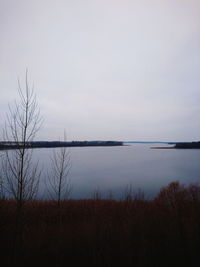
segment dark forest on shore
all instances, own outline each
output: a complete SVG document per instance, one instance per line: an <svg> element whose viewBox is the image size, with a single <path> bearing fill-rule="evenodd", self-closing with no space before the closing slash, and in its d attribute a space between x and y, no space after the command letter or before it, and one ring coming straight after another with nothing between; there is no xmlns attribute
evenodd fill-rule
<svg viewBox="0 0 200 267"><path fill-rule="evenodd" d="M47 148L66 147L72 147L99 146L122 146L123 144L123 142L117 141L33 141L29 142L26 142L25 144L25 148ZM0 148L1 150L10 149L16 149L23 148L24 144L19 142L15 142L3 141L5 142L0 142Z"/></svg>

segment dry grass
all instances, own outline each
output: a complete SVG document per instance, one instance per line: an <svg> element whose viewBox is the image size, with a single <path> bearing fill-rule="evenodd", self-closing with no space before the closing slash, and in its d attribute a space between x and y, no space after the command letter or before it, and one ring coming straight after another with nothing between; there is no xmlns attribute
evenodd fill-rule
<svg viewBox="0 0 200 267"><path fill-rule="evenodd" d="M129 197L124 201L104 200L99 199L79 200L70 200L62 202L61 209L58 217L58 208L55 201L33 201L26 204L24 211L23 245L18 260L22 266L95 266L160 266L195 266L196 260L199 264L200 234L200 186L196 185L192 185L185 187L177 182L175 182L162 189L156 198L150 202L143 199L133 199ZM1 266L16 266L12 261L13 246L15 237L15 220L16 206L14 200L1 200L0 205L0 235L1 239L0 246ZM58 219L61 213L61 221Z"/></svg>

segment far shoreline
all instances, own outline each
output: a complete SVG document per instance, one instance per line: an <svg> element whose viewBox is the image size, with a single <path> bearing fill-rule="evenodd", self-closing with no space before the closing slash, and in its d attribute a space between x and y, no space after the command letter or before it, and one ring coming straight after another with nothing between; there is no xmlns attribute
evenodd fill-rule
<svg viewBox="0 0 200 267"><path fill-rule="evenodd" d="M175 149L177 147L174 146L172 147L152 147L149 149Z"/></svg>
<svg viewBox="0 0 200 267"><path fill-rule="evenodd" d="M21 149L25 149L44 148L50 148L69 147L90 147L117 146L122 146L124 145L123 142L119 141L70 141L66 142L62 141L36 141L28 142L25 144L18 142L19 143L14 142L10 142L6 141L8 142L0 142L0 150L6 150Z"/></svg>

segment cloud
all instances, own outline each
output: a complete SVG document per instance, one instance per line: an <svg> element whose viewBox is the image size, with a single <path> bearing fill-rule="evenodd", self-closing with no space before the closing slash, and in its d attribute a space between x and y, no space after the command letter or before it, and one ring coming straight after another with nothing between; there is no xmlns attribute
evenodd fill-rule
<svg viewBox="0 0 200 267"><path fill-rule="evenodd" d="M162 140L187 139L199 139L199 103L200 93L199 89L200 81L199 71L200 67L200 53L199 49L200 41L200 2L196 0L130 1L126 0L110 1L76 1L18 0L17 4L12 1L2 0L0 6L0 28L1 32L0 49L1 64L0 69L2 75L0 81L1 95L0 104L2 113L6 112L6 104L16 98L17 76L23 81L26 67L29 69L30 81L34 81L35 88L40 106L45 118L45 125L37 138L42 139L55 139L62 134L63 128L69 131L71 139L156 139Z"/></svg>

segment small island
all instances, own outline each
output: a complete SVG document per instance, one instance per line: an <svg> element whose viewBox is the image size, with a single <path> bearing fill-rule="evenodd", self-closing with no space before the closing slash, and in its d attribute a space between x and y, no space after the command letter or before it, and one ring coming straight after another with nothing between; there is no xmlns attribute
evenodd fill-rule
<svg viewBox="0 0 200 267"><path fill-rule="evenodd" d="M176 143L174 147L174 148L183 149L200 149L200 141L196 142L184 142Z"/></svg>
<svg viewBox="0 0 200 267"><path fill-rule="evenodd" d="M151 149L200 149L200 141L195 141L197 142L169 142L166 144L170 145L174 145L172 146L163 146L155 147L151 147Z"/></svg>

